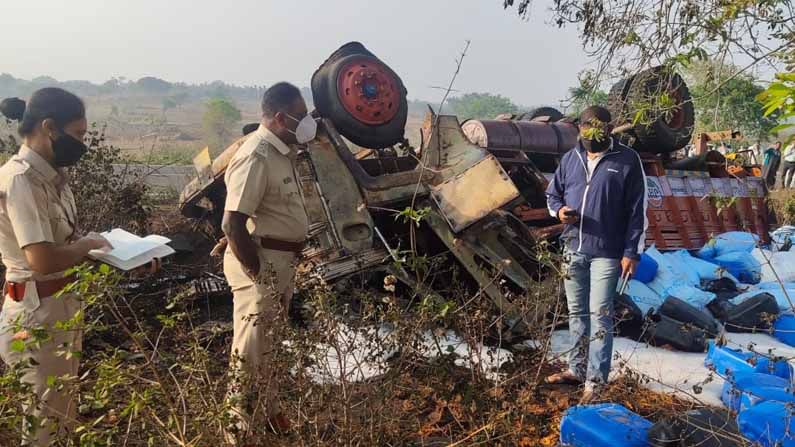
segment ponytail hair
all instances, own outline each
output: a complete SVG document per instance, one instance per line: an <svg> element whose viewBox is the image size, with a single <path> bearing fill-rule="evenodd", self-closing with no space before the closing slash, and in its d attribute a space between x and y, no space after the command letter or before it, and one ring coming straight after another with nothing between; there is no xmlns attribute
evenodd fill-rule
<svg viewBox="0 0 795 447"><path fill-rule="evenodd" d="M34 92L27 105L24 101L18 98L7 98L0 102L0 112L11 120L19 121L19 132L23 137L32 133L38 124L47 119L52 119L55 123L56 127L61 128L74 121L85 118L85 105L79 97L63 89L52 87L40 89Z"/></svg>

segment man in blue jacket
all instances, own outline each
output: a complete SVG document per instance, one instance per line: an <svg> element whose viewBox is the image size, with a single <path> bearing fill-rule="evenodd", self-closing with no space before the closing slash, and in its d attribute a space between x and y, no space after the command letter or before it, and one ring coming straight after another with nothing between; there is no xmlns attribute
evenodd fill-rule
<svg viewBox="0 0 795 447"><path fill-rule="evenodd" d="M567 370L547 378L547 383L584 383L583 401L587 402L593 399L601 385L606 384L612 358L613 302L619 277L633 274L643 248L646 225L646 182L641 160L637 152L613 140L610 114L604 107L592 106L583 111L579 120L580 136L577 146L563 155L554 177L547 190L548 207L552 216L556 216L566 225L561 238L565 245L566 275L564 282L569 312L569 329L573 345L569 355L569 366Z"/></svg>

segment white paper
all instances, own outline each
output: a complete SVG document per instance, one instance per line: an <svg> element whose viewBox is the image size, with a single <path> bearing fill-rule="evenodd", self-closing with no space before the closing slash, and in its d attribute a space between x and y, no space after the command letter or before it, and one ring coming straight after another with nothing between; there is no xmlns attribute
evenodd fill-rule
<svg viewBox="0 0 795 447"><path fill-rule="evenodd" d="M120 229L116 229L101 234L113 245L112 251L94 250L89 253L89 257L126 271L148 264L155 258L163 258L176 252L166 244L170 242L168 238L157 235L150 235L143 238Z"/></svg>
<svg viewBox="0 0 795 447"><path fill-rule="evenodd" d="M159 246L167 244L170 240L162 236L152 235L142 238L126 231L121 229L115 229L111 231L100 234L109 241L113 247L111 251L93 250L88 254L97 257L112 257L118 260L127 261Z"/></svg>
<svg viewBox="0 0 795 447"><path fill-rule="evenodd" d="M165 245L161 245L140 255L125 261L113 259L102 260L109 264L124 271L128 271L150 263L154 258L163 258L176 252L169 246Z"/></svg>

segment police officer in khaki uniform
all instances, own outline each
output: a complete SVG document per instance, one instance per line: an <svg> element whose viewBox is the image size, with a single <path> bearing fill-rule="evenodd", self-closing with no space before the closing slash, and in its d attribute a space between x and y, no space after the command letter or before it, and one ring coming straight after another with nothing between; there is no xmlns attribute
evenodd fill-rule
<svg viewBox="0 0 795 447"><path fill-rule="evenodd" d="M263 117L259 127L238 150L228 165L225 177L227 195L222 227L229 245L224 256L224 272L234 294L234 329L230 369L233 375L228 400L234 411L235 426L228 433L230 440L246 438L251 428L250 419L253 414L266 413L271 430L282 434L290 429L290 422L281 411L278 400L278 372L272 369L274 350L279 346L278 331L285 322L294 285L294 263L304 244L308 228L307 219L294 170L296 149L290 145L306 143L315 137L316 123L310 115L298 88L288 83L277 83L264 92L262 104ZM262 405L257 404L252 398L254 388L260 391Z"/></svg>
<svg viewBox="0 0 795 447"><path fill-rule="evenodd" d="M22 382L30 384L36 399L23 403L26 414L34 417L33 423L23 426L23 443L39 446L49 445L57 432L65 433L74 422L75 413L74 384L63 387L48 385L48 378L77 378L79 359L81 349L82 335L80 329L66 330L56 327L56 323L70 321L81 308L81 301L71 293L55 297L73 278L66 277L64 271L82 262L90 250L111 247L105 239L95 233L79 239L76 235L77 211L75 201L62 168L75 164L87 150L83 140L87 126L83 102L73 94L58 88L46 88L34 92L27 106L20 99L4 100L0 105L0 110L10 118L22 121L19 130L24 140L19 152L0 168L0 255L5 268L4 300L0 314L0 357L10 367L23 368ZM33 329L45 329L45 337Z"/></svg>

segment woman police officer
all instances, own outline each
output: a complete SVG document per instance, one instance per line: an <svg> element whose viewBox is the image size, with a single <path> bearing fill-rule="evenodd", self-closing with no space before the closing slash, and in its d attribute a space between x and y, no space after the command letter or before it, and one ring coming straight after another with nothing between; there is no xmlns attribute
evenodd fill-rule
<svg viewBox="0 0 795 447"><path fill-rule="evenodd" d="M72 294L58 294L73 278L66 276L65 271L83 262L90 250L110 248L110 244L96 232L78 238L76 204L63 169L78 162L87 149L83 141L87 128L85 106L80 98L60 88L43 88L34 93L27 104L16 98L0 102L0 111L10 118L20 121L19 132L24 141L17 154L0 168L0 255L5 268L4 303L0 312L0 358L11 367L23 368L22 381L30 386L35 398L23 404L27 416L23 434L23 444L48 445L59 431L68 430L75 418L75 398L68 381L52 380L76 378L82 341L81 329L57 324L73 319L82 306L79 297ZM31 329L43 329L47 333L42 337L42 332Z"/></svg>

